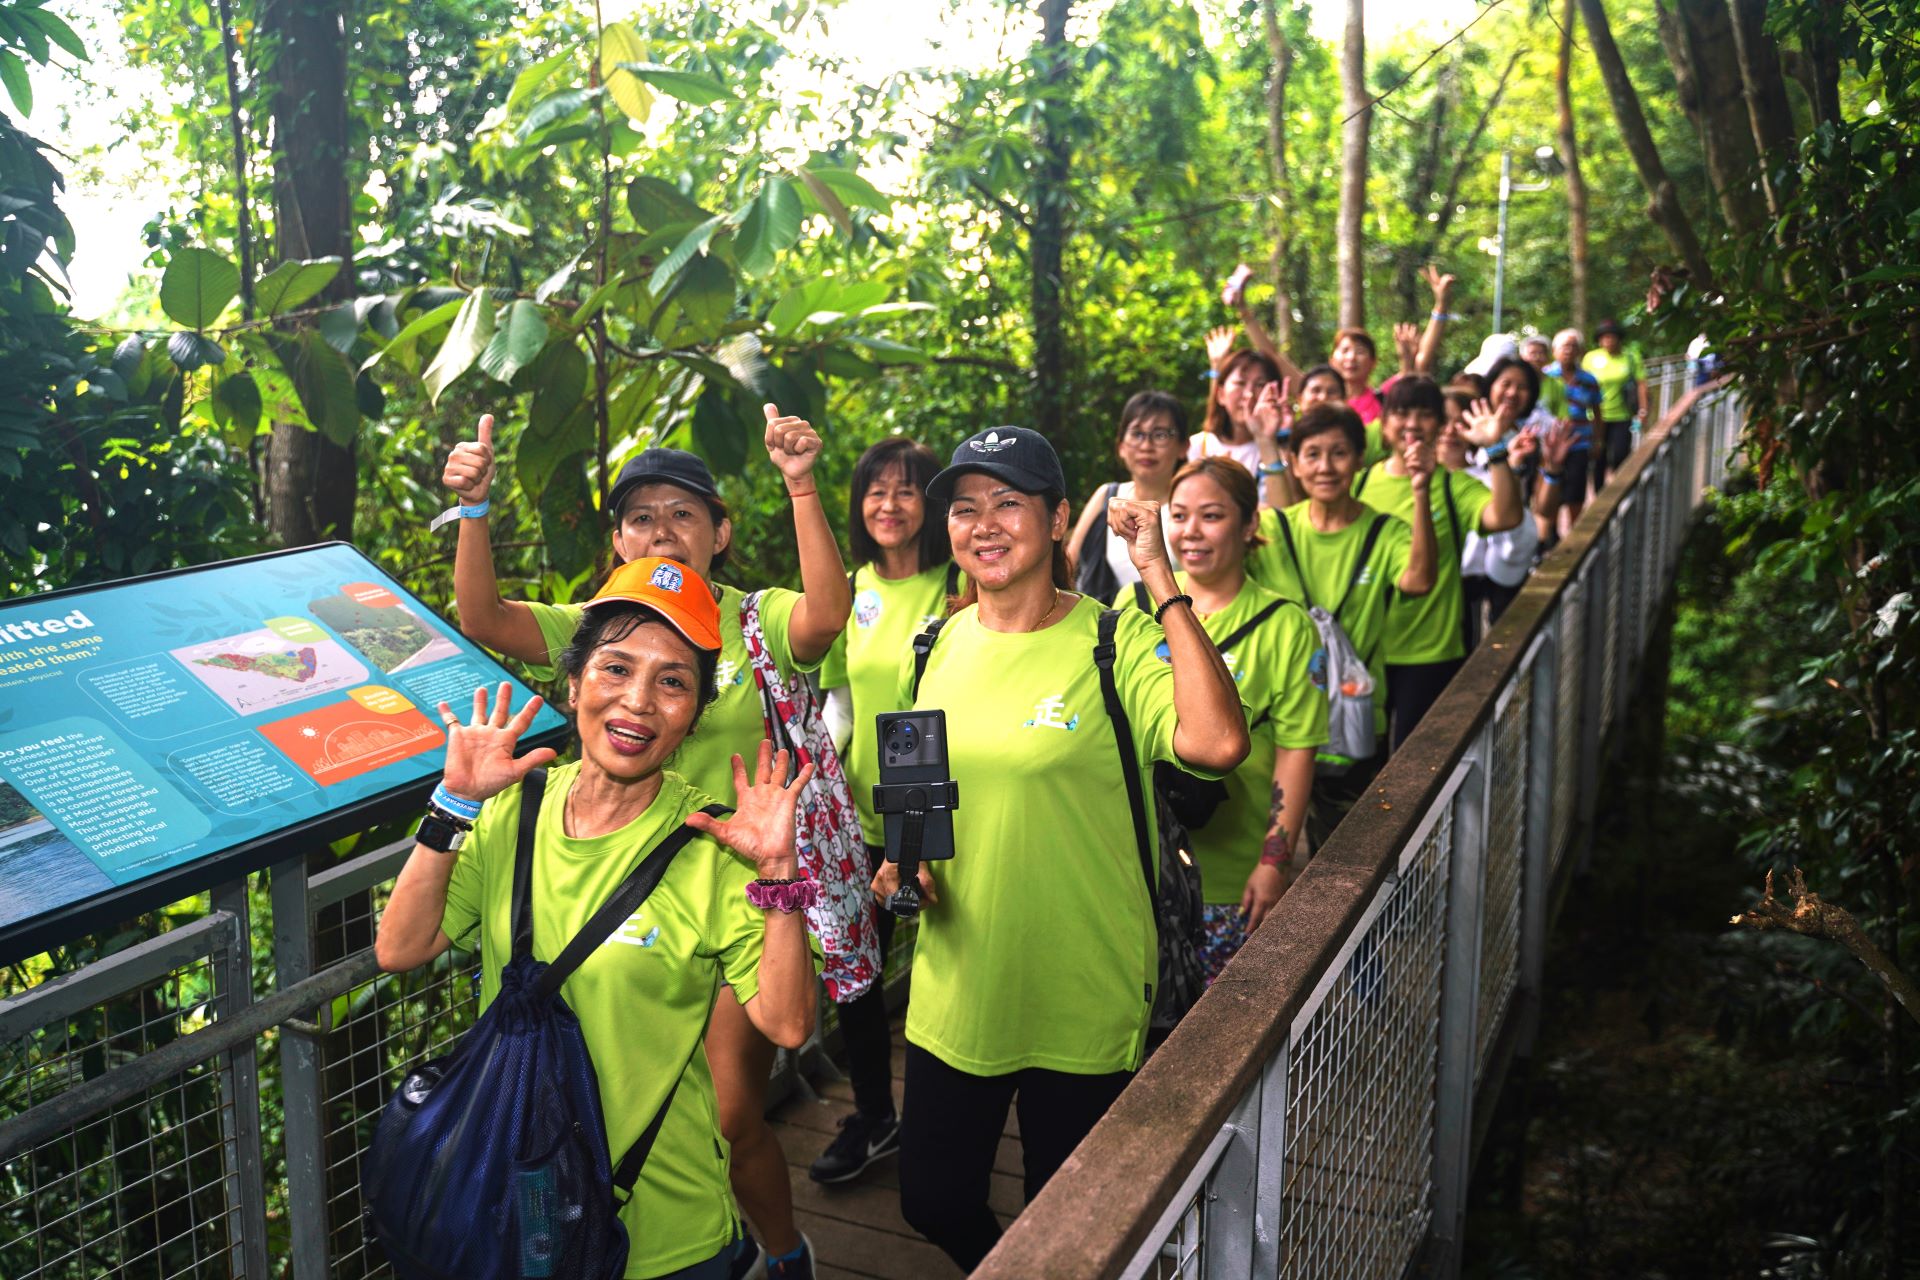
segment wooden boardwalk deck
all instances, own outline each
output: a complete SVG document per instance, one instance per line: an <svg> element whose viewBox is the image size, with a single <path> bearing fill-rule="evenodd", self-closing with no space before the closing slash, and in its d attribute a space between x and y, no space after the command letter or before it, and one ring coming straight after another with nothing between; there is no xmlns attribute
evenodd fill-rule
<svg viewBox="0 0 1920 1280"><path fill-rule="evenodd" d="M798 1226L814 1244L820 1280L960 1280L963 1274L946 1256L912 1230L901 1217L896 1157L889 1157L873 1166L854 1184L827 1188L812 1181L806 1170L836 1134L840 1120L853 1110L851 1087L844 1080L813 1079L817 1100L798 1091L775 1109L769 1119L789 1162ZM990 1202L1004 1226L1023 1208L1021 1150L1011 1111L995 1163ZM896 1019L893 1068L896 1106L900 1098L903 1037Z"/></svg>

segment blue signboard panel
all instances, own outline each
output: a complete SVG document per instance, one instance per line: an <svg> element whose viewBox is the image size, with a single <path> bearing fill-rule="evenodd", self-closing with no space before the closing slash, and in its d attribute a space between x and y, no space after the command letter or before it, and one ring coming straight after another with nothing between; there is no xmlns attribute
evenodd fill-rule
<svg viewBox="0 0 1920 1280"><path fill-rule="evenodd" d="M500 665L350 546L337 543L0 603L0 962L6 962L418 807L444 766L445 733L435 706L443 700L467 715L475 687L512 679ZM555 745L567 734L564 717L544 707L523 746ZM532 695L514 681L516 707Z"/></svg>

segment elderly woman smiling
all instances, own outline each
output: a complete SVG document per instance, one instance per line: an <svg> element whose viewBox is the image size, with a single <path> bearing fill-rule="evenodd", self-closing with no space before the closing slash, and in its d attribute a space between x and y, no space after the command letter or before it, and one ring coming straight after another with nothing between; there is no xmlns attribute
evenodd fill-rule
<svg viewBox="0 0 1920 1280"><path fill-rule="evenodd" d="M404 867L380 924L376 948L382 967L395 972L427 963L458 941L478 940L483 958L483 1004L494 1000L511 947L515 838L523 803L537 804L531 877L533 956L549 962L660 840L685 824L705 833L682 849L640 911L585 960L563 987L595 1064L610 1150L625 1151L665 1104L658 1137L622 1215L631 1241L627 1278L722 1275L740 1228L729 1187L728 1159L706 1055L698 1051L720 982L730 984L756 1029L780 1046L799 1047L813 1027L815 991L804 916L794 913L810 884L795 885L794 805L811 765L786 787L787 756L760 744L756 782L750 784L739 755L732 759L737 811L724 821L699 812L711 799L665 768L714 696L720 618L710 588L691 568L654 557L624 564L586 607L578 632L560 659L576 714L582 759L552 769L537 793L526 775L555 758L549 749L513 755L538 706L538 699L510 717L506 685L494 700L476 690L472 720L464 725L442 704L450 732L442 799L450 811L478 812L465 838L418 844Z"/></svg>

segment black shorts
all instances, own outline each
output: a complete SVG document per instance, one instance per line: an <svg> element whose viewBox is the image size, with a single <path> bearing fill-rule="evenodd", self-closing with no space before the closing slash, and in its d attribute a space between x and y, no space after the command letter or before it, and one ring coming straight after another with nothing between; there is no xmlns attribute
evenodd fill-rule
<svg viewBox="0 0 1920 1280"><path fill-rule="evenodd" d="M1591 454L1589 448L1579 448L1569 453L1565 459L1560 481L1562 503L1585 503L1590 480L1590 466Z"/></svg>

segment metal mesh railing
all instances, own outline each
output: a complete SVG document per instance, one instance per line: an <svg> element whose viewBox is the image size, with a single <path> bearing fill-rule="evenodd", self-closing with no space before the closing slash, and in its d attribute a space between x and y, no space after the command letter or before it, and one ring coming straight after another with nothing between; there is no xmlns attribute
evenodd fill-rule
<svg viewBox="0 0 1920 1280"><path fill-rule="evenodd" d="M1516 676L1512 694L1496 718L1491 779L1492 795L1483 873L1483 897L1475 1078L1483 1077L1490 1054L1517 983L1526 810L1532 678L1531 663Z"/></svg>
<svg viewBox="0 0 1920 1280"><path fill-rule="evenodd" d="M1566 586L1557 611L1556 628L1557 669L1556 678L1550 863L1555 876L1542 888L1551 891L1551 884L1572 844L1579 792L1578 783L1587 633L1587 604L1590 576L1584 573Z"/></svg>
<svg viewBox="0 0 1920 1280"><path fill-rule="evenodd" d="M1379 894L1370 921L1357 933L1329 975L1331 982L1295 1023L1289 1050L1279 1276L1325 1280L1399 1277L1425 1233L1431 1201L1434 1062L1438 1037L1439 987L1452 822L1448 811Z"/></svg>

